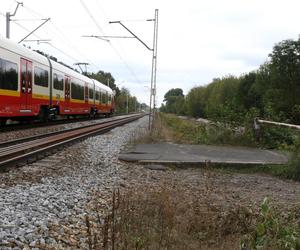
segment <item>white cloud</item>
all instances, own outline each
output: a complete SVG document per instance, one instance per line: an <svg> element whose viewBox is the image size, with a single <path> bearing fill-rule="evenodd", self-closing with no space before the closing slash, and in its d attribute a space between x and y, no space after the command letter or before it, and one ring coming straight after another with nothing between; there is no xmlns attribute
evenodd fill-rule
<svg viewBox="0 0 300 250"><path fill-rule="evenodd" d="M240 74L259 67L267 58L274 44L288 38L298 39L300 18L299 12L300 2L295 0L278 1L264 0L227 0L188 0L184 1L164 0L143 1L139 0L81 0L91 13L86 12L80 0L67 1L57 0L23 0L24 8L20 7L14 19L45 17L51 17L51 21L35 33L39 38L50 38L52 43L58 50L46 44L29 43L31 47L41 49L56 56L70 64L79 61L87 61L92 64L90 69L110 71L119 83L125 80L131 92L138 95L139 100L148 101L148 94L143 86L149 84L151 68L151 52L146 50L136 39L129 39L111 40L112 47L108 42L90 38L82 38L81 35L129 35L119 24L109 25L108 21L133 19L144 20L153 17L155 8L159 8L158 58L157 91L159 105L162 101L164 94L171 88L178 87L184 89L185 93L196 84L205 84L215 77L220 77L227 74ZM151 46L153 33L153 22L123 22L144 41ZM16 5L15 0L0 0L0 34L5 36L5 18L2 14L8 11L13 12ZM12 22L11 29L11 39L18 41L29 33ZM30 31L34 29L41 21L20 21L19 23ZM90 13L98 24L98 28L91 18ZM33 10L41 14L34 13Z"/></svg>

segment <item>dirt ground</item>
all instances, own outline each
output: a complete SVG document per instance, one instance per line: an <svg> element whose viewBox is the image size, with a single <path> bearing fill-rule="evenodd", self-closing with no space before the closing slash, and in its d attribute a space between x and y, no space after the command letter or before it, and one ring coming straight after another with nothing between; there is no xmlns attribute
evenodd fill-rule
<svg viewBox="0 0 300 250"><path fill-rule="evenodd" d="M120 191L124 196L126 205L140 201L141 211L135 211L136 207L132 209L134 223L138 225L140 220L147 224L147 210L154 210L161 206L168 209L159 212L165 218L170 217L165 230L169 230L168 239L172 239L173 244L165 248L158 247L155 242L148 242L147 249L240 249L240 245L243 235L247 233L258 215L263 199L268 198L271 207L278 212L279 216L286 217L291 213L296 214L294 222L300 226L300 183L259 174L248 174L226 173L204 167L200 168L195 167L182 169L174 167L162 167L157 170L151 170L151 166L124 164L126 176L122 177L123 181L120 185ZM151 228L155 226L155 214L152 214L153 219ZM191 238L191 234L200 233L196 238ZM155 239L154 235L150 236L147 230L146 236ZM93 210L96 206L89 204L89 208ZM181 241L175 243L178 236L179 233ZM95 202L98 194L96 194L93 200ZM126 214L126 221L130 215ZM122 218L122 212L118 215ZM144 230L140 227L139 231Z"/></svg>

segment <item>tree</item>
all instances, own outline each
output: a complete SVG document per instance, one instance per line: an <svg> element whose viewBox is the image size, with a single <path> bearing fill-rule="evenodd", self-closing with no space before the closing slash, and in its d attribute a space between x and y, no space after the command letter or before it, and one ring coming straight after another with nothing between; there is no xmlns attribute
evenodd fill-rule
<svg viewBox="0 0 300 250"><path fill-rule="evenodd" d="M195 117L206 117L205 109L206 105L207 98L206 93L207 95L206 87L200 86L201 87L196 87L190 90L186 98L186 111L188 115Z"/></svg>
<svg viewBox="0 0 300 250"><path fill-rule="evenodd" d="M270 63L270 85L268 89L268 99L273 101L272 106L276 113L280 113L286 118L291 118L292 121L296 123L300 123L300 115L299 110L300 100L299 95L300 97L300 38L297 40L285 40L275 45L271 54L269 55L271 60Z"/></svg>
<svg viewBox="0 0 300 250"><path fill-rule="evenodd" d="M110 74L112 73L101 71L103 70L100 70L96 73L88 73L88 75L89 77L94 79L102 83L103 84L108 86L108 83L110 88L116 91L116 95L117 97L120 93L120 89L116 86L114 77Z"/></svg>
<svg viewBox="0 0 300 250"><path fill-rule="evenodd" d="M164 100L166 103L165 107L164 108L165 112L173 113L178 114L184 114L185 110L184 109L184 99L183 90L179 88L173 89L175 88L171 89L164 95Z"/></svg>

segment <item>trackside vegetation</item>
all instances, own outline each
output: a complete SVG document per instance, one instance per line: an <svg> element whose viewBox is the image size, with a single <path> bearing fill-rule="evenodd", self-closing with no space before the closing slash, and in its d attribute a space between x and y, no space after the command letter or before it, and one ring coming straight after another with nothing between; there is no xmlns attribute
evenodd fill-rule
<svg viewBox="0 0 300 250"><path fill-rule="evenodd" d="M221 78L216 78L209 84L192 88L185 97L181 89L171 89L164 96L166 104L161 106L160 111L182 115L188 115L194 117L199 117L208 118L212 120L229 122L241 124L245 123L245 118L256 116L271 120L296 124L300 124L300 43L300 39L296 40L285 40L275 45L266 62L261 65L259 69L242 75L238 77L232 75L228 75Z"/></svg>
<svg viewBox="0 0 300 250"><path fill-rule="evenodd" d="M139 103L137 99L137 97L133 96L128 89L124 87L120 88L115 84L115 80L111 73L100 70L96 73L87 73L87 75L93 79L95 79L108 86L114 90L115 92L115 112L118 114L123 114L127 112L128 110L128 113L140 111L138 110L145 110L147 107L147 105L143 103ZM127 111L127 107L128 105L128 109Z"/></svg>
<svg viewBox="0 0 300 250"><path fill-rule="evenodd" d="M299 137L300 131L280 127L265 125L261 125L260 134L254 134L253 123L255 117L267 120L300 125L300 40L285 40L276 44L266 60L257 70L238 76L229 75L213 79L211 83L193 88L184 96L182 89L172 89L167 92L164 97L165 104L161 105L160 112L188 116L194 118L205 118L212 122L210 126L204 125L192 125L185 121L174 121L174 117L164 116L168 125L176 131L177 137L181 137L192 143L197 143L243 145L291 151L293 155L292 159L288 166L277 173L281 176L300 180L300 156Z"/></svg>

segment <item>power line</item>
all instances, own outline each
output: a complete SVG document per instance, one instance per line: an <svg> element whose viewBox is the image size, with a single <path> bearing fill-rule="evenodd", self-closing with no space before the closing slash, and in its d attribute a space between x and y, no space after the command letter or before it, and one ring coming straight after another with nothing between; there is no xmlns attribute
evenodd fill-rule
<svg viewBox="0 0 300 250"><path fill-rule="evenodd" d="M87 61L96 68L99 68L96 64L89 59L81 53L79 52L80 50L72 43L71 42L68 38L60 29L53 21L50 21L50 22L54 28L58 33L56 34L59 34L61 41L65 42L68 46L72 48L72 50L86 61Z"/></svg>
<svg viewBox="0 0 300 250"><path fill-rule="evenodd" d="M50 22L52 25L54 29L52 32L58 34L56 35L60 36L60 40L67 44L68 46L72 48L73 52L83 58L96 68L98 68L98 67L95 63L88 59L82 54L77 51L79 51L70 41L58 27L51 19ZM34 10L27 6L23 6L26 10L32 13L40 18L44 18L44 15ZM65 55L70 58L74 58L56 47L52 44L55 48L56 49ZM58 32L54 32L54 30L56 31ZM15 1L17 0L13 0Z"/></svg>
<svg viewBox="0 0 300 250"><path fill-rule="evenodd" d="M32 32L31 31L22 25L17 22L18 21L13 21L16 25L25 30L28 32ZM34 34L33 35L39 39L41 39L41 37L37 36L39 35Z"/></svg>
<svg viewBox="0 0 300 250"><path fill-rule="evenodd" d="M103 30L94 17L87 7L83 1L84 0L80 0L81 3L85 10L93 21L95 25L96 25L98 29L101 33L102 35L106 35L105 34Z"/></svg>
<svg viewBox="0 0 300 250"><path fill-rule="evenodd" d="M52 43L47 42L44 44L47 44L63 54L64 55L68 57L74 61L77 61L78 63L79 60L75 58L74 57L69 55L63 51L52 44Z"/></svg>
<svg viewBox="0 0 300 250"><path fill-rule="evenodd" d="M128 64L125 60L120 53L110 41L109 43L110 45L115 52L118 56L121 61L125 66L129 72L130 72L137 82L141 83L141 82L138 78L135 73ZM81 3L88 15L90 16L94 23L97 27L102 35L106 35L101 27L98 23L96 19L95 19L90 11L84 3L83 0L80 0ZM102 12L104 12L103 10Z"/></svg>
<svg viewBox="0 0 300 250"><path fill-rule="evenodd" d="M27 6L23 6L23 8L30 12L34 14L40 18L45 18L45 16L40 13L39 13L36 11L32 9Z"/></svg>

